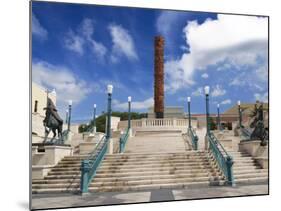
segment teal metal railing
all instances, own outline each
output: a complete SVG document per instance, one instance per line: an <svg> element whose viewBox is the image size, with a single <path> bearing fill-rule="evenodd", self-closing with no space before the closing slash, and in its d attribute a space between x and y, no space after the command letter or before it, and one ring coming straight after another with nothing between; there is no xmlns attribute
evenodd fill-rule
<svg viewBox="0 0 281 211"><path fill-rule="evenodd" d="M108 145L108 139L106 139L106 136L103 136L97 145L94 150L88 158L83 160L81 164L81 176L80 191L83 193L87 193L88 191L89 186L91 182L95 176L98 168L104 158L105 155L107 151Z"/></svg>
<svg viewBox="0 0 281 211"><path fill-rule="evenodd" d="M188 127L188 135L191 139L192 147L194 150L198 150L198 136L197 136L195 131L194 129L190 127L189 129Z"/></svg>
<svg viewBox="0 0 281 211"><path fill-rule="evenodd" d="M121 135L120 139L119 140L119 153L123 153L125 149L126 144L129 137L129 130L130 130L128 127L125 133L126 134Z"/></svg>
<svg viewBox="0 0 281 211"><path fill-rule="evenodd" d="M209 148L216 161L218 165L218 166L225 176L227 181L225 182L229 185L234 185L234 180L232 168L233 164L233 160L232 158L227 152L221 144L217 139L212 132L209 132L209 134L207 134L207 136L209 143Z"/></svg>

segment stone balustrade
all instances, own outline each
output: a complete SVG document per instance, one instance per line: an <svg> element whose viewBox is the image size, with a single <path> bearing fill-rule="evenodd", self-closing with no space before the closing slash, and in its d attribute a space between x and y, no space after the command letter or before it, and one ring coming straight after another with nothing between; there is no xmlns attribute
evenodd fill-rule
<svg viewBox="0 0 281 211"><path fill-rule="evenodd" d="M150 119L142 118L144 119L132 120L131 121L131 126L133 129L134 130L149 129L153 130L154 129L171 129L186 130L188 126L188 119L165 118L161 119ZM128 125L128 121L126 120L124 121L120 121L118 125L118 130L124 130L126 129ZM192 127L195 128L197 127L197 120L192 120L191 123Z"/></svg>

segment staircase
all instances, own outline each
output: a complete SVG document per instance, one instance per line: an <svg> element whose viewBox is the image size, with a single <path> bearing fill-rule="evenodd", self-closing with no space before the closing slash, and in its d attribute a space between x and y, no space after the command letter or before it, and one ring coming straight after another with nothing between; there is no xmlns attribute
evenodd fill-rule
<svg viewBox="0 0 281 211"><path fill-rule="evenodd" d="M268 182L268 169L262 169L254 160L249 154L231 149L225 148L229 155L232 156L234 162L233 167L233 173L235 184L251 184L264 183Z"/></svg>
<svg viewBox="0 0 281 211"><path fill-rule="evenodd" d="M208 153L201 151L189 151L187 152L179 152L171 153L173 152L157 153L130 153L107 155L90 186L89 191L97 192L114 191L132 191L152 189L173 188L180 188L204 186L208 186L223 179L223 178L211 164L208 157Z"/></svg>
<svg viewBox="0 0 281 211"><path fill-rule="evenodd" d="M53 167L45 178L41 180L33 180L32 183L32 193L51 193L72 192L79 192L80 188L80 178L81 174L80 169L82 159L84 159L88 157L88 155L74 155L72 156L67 156L62 159L55 167Z"/></svg>

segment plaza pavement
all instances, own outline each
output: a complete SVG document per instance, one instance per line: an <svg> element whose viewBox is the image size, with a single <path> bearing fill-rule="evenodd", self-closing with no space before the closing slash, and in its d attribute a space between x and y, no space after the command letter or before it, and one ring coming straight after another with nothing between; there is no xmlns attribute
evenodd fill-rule
<svg viewBox="0 0 281 211"><path fill-rule="evenodd" d="M33 195L32 202L32 209L38 209L57 208L70 207L93 206L107 205L118 204L139 203L144 202L156 202L165 201L180 200L201 199L205 198L224 197L242 196L253 195L264 195L269 194L268 184L259 184L257 185L253 185L230 187L222 186L224 187L210 187L200 188L178 189L170 189L150 190L144 191L130 192L100 193L96 193L88 194L83 196L79 195L67 194L47 194Z"/></svg>

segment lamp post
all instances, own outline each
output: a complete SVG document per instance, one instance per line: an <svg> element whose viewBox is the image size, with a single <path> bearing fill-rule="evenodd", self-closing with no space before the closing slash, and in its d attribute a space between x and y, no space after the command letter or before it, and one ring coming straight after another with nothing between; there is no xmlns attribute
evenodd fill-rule
<svg viewBox="0 0 281 211"><path fill-rule="evenodd" d="M220 104L217 104L217 122L218 120L217 124L218 130L221 130L220 115Z"/></svg>
<svg viewBox="0 0 281 211"><path fill-rule="evenodd" d="M68 124L68 109L66 109L66 112L65 123Z"/></svg>
<svg viewBox="0 0 281 211"><path fill-rule="evenodd" d="M72 100L69 100L68 115L68 119L67 124L68 122L67 131L70 132L70 128L71 118L71 114L72 104Z"/></svg>
<svg viewBox="0 0 281 211"><path fill-rule="evenodd" d="M106 138L109 143L109 153L112 154L113 152L113 142L109 139L111 139L111 111L112 113L111 106L112 96L113 86L109 84L107 87L108 98L108 102L107 117L107 123Z"/></svg>
<svg viewBox="0 0 281 211"><path fill-rule="evenodd" d="M237 102L238 107L239 121L239 127L242 128L242 119L241 108L241 104L240 100L238 101Z"/></svg>
<svg viewBox="0 0 281 211"><path fill-rule="evenodd" d="M96 133L96 104L94 104L94 108L93 119L93 133Z"/></svg>
<svg viewBox="0 0 281 211"><path fill-rule="evenodd" d="M188 122L188 128L191 128L191 118L190 109L191 97L187 97L188 107L188 117L189 121Z"/></svg>
<svg viewBox="0 0 281 211"><path fill-rule="evenodd" d="M128 129L130 132L131 128L131 96L129 96L128 99Z"/></svg>
<svg viewBox="0 0 281 211"><path fill-rule="evenodd" d="M205 86L204 88L206 100L206 121L207 135L211 134L210 133L210 129L209 118L209 92L210 88L209 86Z"/></svg>

